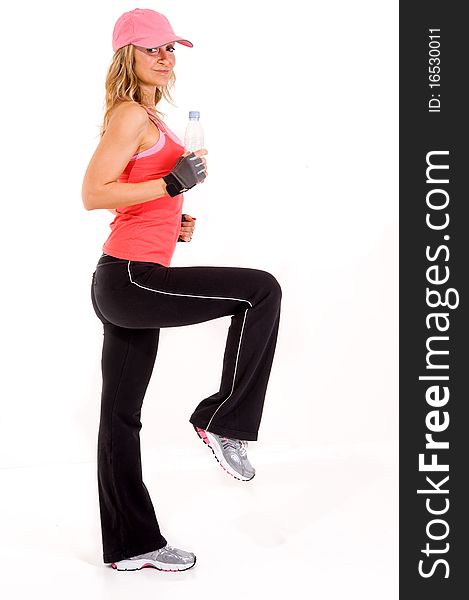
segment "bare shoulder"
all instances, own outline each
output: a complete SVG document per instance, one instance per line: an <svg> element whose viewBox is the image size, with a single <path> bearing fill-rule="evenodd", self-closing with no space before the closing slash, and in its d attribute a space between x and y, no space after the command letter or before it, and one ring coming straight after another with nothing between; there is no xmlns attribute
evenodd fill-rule
<svg viewBox="0 0 469 600"><path fill-rule="evenodd" d="M85 174L83 185L83 193L87 196L93 195L96 190L103 190L105 185L112 182L116 182L124 170L130 159L138 150L145 135L148 124L148 118L145 108L135 102L123 102L113 108L106 128L91 159Z"/></svg>
<svg viewBox="0 0 469 600"><path fill-rule="evenodd" d="M136 102L130 101L121 101L114 106L109 115L109 125L114 124L124 124L133 128L142 130L147 123L148 117L146 110L141 105Z"/></svg>

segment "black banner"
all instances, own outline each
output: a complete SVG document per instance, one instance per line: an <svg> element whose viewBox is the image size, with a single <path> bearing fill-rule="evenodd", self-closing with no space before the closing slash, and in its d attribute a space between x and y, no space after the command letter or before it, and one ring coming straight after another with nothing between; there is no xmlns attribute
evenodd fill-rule
<svg viewBox="0 0 469 600"><path fill-rule="evenodd" d="M469 440L469 395L466 382L469 371L469 362L466 340L468 332L467 285L467 261L469 236L466 182L469 164L467 121L468 29L463 15L464 3L427 1L400 3L400 391L400 598L459 599L469 595L466 583L469 577L469 535L468 500L469 478L467 463Z"/></svg>

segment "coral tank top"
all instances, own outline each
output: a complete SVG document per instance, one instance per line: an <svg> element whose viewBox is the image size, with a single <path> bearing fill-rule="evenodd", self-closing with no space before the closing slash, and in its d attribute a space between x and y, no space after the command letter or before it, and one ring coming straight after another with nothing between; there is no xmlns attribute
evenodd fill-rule
<svg viewBox="0 0 469 600"><path fill-rule="evenodd" d="M183 199L183 193L173 197L167 195L142 203L116 209L116 216L110 224L111 231L102 248L103 252L112 256L129 260L154 262L169 267L180 232ZM135 183L160 178L168 174L185 151L184 143L164 124L146 109L150 119L160 131L160 137L155 145L142 152L131 157L127 165L117 181L125 183Z"/></svg>

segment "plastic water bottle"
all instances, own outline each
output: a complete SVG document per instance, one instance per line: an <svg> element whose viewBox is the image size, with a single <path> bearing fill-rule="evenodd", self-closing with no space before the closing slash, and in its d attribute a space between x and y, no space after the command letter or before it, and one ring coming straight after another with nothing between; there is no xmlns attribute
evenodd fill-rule
<svg viewBox="0 0 469 600"><path fill-rule="evenodd" d="M204 148L204 134L202 126L200 120L200 111L189 111L189 121L186 128L184 140L185 147L186 151L192 152L198 150Z"/></svg>

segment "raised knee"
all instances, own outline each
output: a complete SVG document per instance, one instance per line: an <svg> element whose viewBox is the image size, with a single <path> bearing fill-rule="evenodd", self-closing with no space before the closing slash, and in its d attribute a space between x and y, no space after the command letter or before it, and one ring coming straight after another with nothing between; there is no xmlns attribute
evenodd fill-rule
<svg viewBox="0 0 469 600"><path fill-rule="evenodd" d="M266 271L262 271L264 279L264 284L270 293L276 297L279 302L282 297L282 290L280 285L277 279L271 273Z"/></svg>

